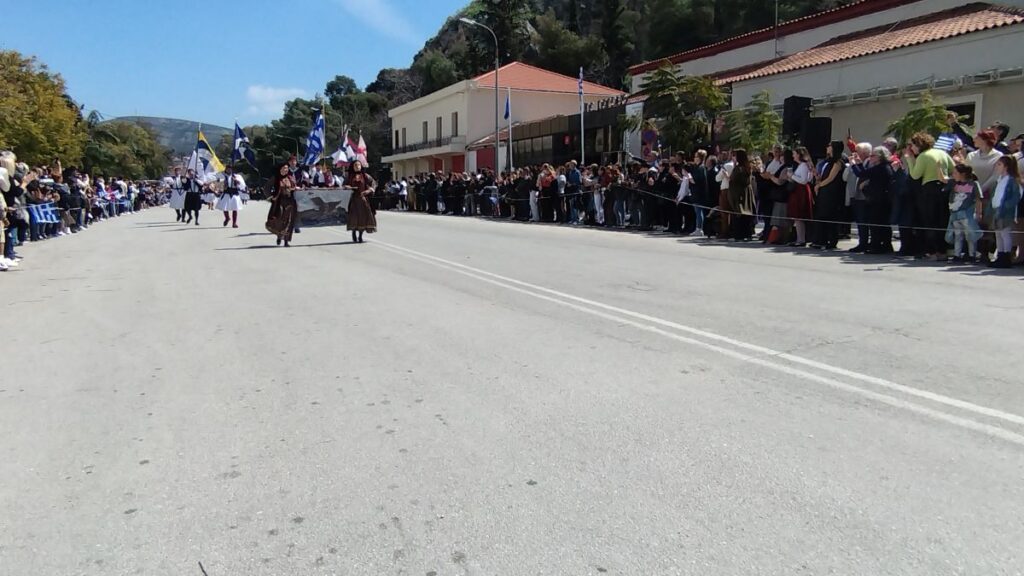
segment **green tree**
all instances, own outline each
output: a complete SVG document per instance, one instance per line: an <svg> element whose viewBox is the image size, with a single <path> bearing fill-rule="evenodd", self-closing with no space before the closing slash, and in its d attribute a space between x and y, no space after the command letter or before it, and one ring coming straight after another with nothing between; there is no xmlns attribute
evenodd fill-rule
<svg viewBox="0 0 1024 576"><path fill-rule="evenodd" d="M603 82L612 87L620 87L624 84L623 80L636 47L635 26L640 16L634 11L627 9L624 0L600 0L600 36L603 48L608 60L608 67Z"/></svg>
<svg viewBox="0 0 1024 576"><path fill-rule="evenodd" d="M435 50L427 50L419 55L413 64L412 70L419 78L422 87L421 92L424 96L458 82L458 78L454 64L442 52Z"/></svg>
<svg viewBox="0 0 1024 576"><path fill-rule="evenodd" d="M577 34L565 28L557 18L553 10L549 9L546 13L536 18L534 40L537 50L536 64L543 68L571 76L576 76L581 65L589 76L600 76L608 65L608 58L604 51L600 38L593 36L582 38Z"/></svg>
<svg viewBox="0 0 1024 576"><path fill-rule="evenodd" d="M82 168L91 174L132 179L157 178L166 173L170 160L170 151L160 145L151 129L133 122L116 121L93 123L89 130L89 137L82 159Z"/></svg>
<svg viewBox="0 0 1024 576"><path fill-rule="evenodd" d="M34 58L28 58L15 51L0 51L0 148L13 149L22 160L30 164L47 164L55 157L60 157L66 166L81 159L86 140L86 128L79 109L67 94L64 82L60 75L51 73L46 67Z"/></svg>
<svg viewBox="0 0 1024 576"><path fill-rule="evenodd" d="M725 106L727 101L724 93L710 78L699 76L688 76L677 73L671 64L667 63L651 73L640 93L646 97L644 115L657 120L663 142L678 151L710 145L710 128L714 118Z"/></svg>
<svg viewBox="0 0 1024 576"><path fill-rule="evenodd" d="M779 142L782 126L782 118L774 109L771 102L771 96L768 91L764 91L754 96L746 108L732 111L725 115L726 127L728 131L730 144L735 148L743 148L749 151L766 152Z"/></svg>
<svg viewBox="0 0 1024 576"><path fill-rule="evenodd" d="M494 31L497 38L502 62L505 63L522 60L528 51L530 40L530 20L537 8L530 0L474 0L466 10L466 15L488 26ZM493 54L493 41L486 31L478 30L476 34L477 42L487 47L483 52Z"/></svg>
<svg viewBox="0 0 1024 576"><path fill-rule="evenodd" d="M890 123L886 129L886 135L891 135L899 141L901 146L906 146L914 134L920 132L926 132L935 137L949 128L948 109L937 102L929 90L909 103L914 107L901 118Z"/></svg>

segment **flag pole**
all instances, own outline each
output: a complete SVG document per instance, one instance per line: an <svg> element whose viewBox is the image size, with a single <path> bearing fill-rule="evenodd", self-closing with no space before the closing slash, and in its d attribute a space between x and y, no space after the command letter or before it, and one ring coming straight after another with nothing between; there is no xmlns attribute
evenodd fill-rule
<svg viewBox="0 0 1024 576"><path fill-rule="evenodd" d="M514 171L513 142L513 135L512 131L513 121L511 99L511 87L508 87L507 97L508 103L508 146L509 172Z"/></svg>
<svg viewBox="0 0 1024 576"><path fill-rule="evenodd" d="M585 143L584 120L584 103L583 80L583 68L581 65L579 76L579 89L580 123L580 138L581 156L580 167L582 168L585 164Z"/></svg>

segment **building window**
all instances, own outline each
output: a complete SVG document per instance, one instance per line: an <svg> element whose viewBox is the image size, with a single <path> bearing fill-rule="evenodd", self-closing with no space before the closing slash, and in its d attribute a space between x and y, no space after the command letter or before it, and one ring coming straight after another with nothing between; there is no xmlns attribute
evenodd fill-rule
<svg viewBox="0 0 1024 576"><path fill-rule="evenodd" d="M401 130L401 144L402 148L407 147L407 134L406 129L404 126Z"/></svg>
<svg viewBox="0 0 1024 576"><path fill-rule="evenodd" d="M453 112L451 115L451 136L456 138L459 134L458 123L458 112Z"/></svg>
<svg viewBox="0 0 1024 576"><path fill-rule="evenodd" d="M429 138L428 131L428 122L423 120L422 125L422 142L424 143L428 142Z"/></svg>
<svg viewBox="0 0 1024 576"><path fill-rule="evenodd" d="M396 130L394 134L394 148L396 149L400 147L399 131Z"/></svg>
<svg viewBox="0 0 1024 576"><path fill-rule="evenodd" d="M442 117L438 116L436 119L436 138L440 140L443 134L443 130Z"/></svg>

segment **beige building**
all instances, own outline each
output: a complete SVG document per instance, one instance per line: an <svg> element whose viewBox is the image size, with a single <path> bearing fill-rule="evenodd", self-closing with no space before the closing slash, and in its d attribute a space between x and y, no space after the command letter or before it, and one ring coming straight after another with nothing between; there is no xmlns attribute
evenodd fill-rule
<svg viewBox="0 0 1024 576"><path fill-rule="evenodd" d="M495 104L494 71L477 77L460 82L388 111L391 122L393 153L383 158L383 162L390 163L395 178L407 177L430 171L473 171L484 168L495 169L494 149L467 150L467 145L495 133ZM578 79L515 62L498 69L499 99L499 123L505 128L504 109L507 95L511 92L512 117L515 122L527 122L559 115L570 115L579 111ZM584 102L595 103L624 93L595 83L583 82ZM499 158L499 169L506 167L504 146Z"/></svg>
<svg viewBox="0 0 1024 576"><path fill-rule="evenodd" d="M1024 78L1020 46L1024 45L1023 0L1001 0L998 4L970 3L954 0L862 0L838 8L671 56L668 60L685 74L712 76L731 91L732 109L744 108L754 95L766 90L779 110L787 97L798 96L813 100L812 116L832 118L832 138L843 139L849 129L858 140L880 141L887 124L909 111L912 99L928 90L949 107L970 118L974 126L986 126L997 120L1024 130L1024 109L1018 104ZM640 90L648 74L665 60L637 65L630 69L633 91Z"/></svg>

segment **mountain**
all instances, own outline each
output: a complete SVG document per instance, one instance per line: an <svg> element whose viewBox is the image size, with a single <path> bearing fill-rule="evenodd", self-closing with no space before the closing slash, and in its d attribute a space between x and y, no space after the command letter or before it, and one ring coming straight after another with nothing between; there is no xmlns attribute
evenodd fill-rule
<svg viewBox="0 0 1024 576"><path fill-rule="evenodd" d="M186 120L168 118L141 116L126 116L107 120L112 121L132 122L149 128L155 133L157 141L163 146L171 150L175 156L181 156L188 155L195 147L199 123ZM201 126L205 136L212 146L216 147L223 135L231 136L234 129L213 125L205 124Z"/></svg>

